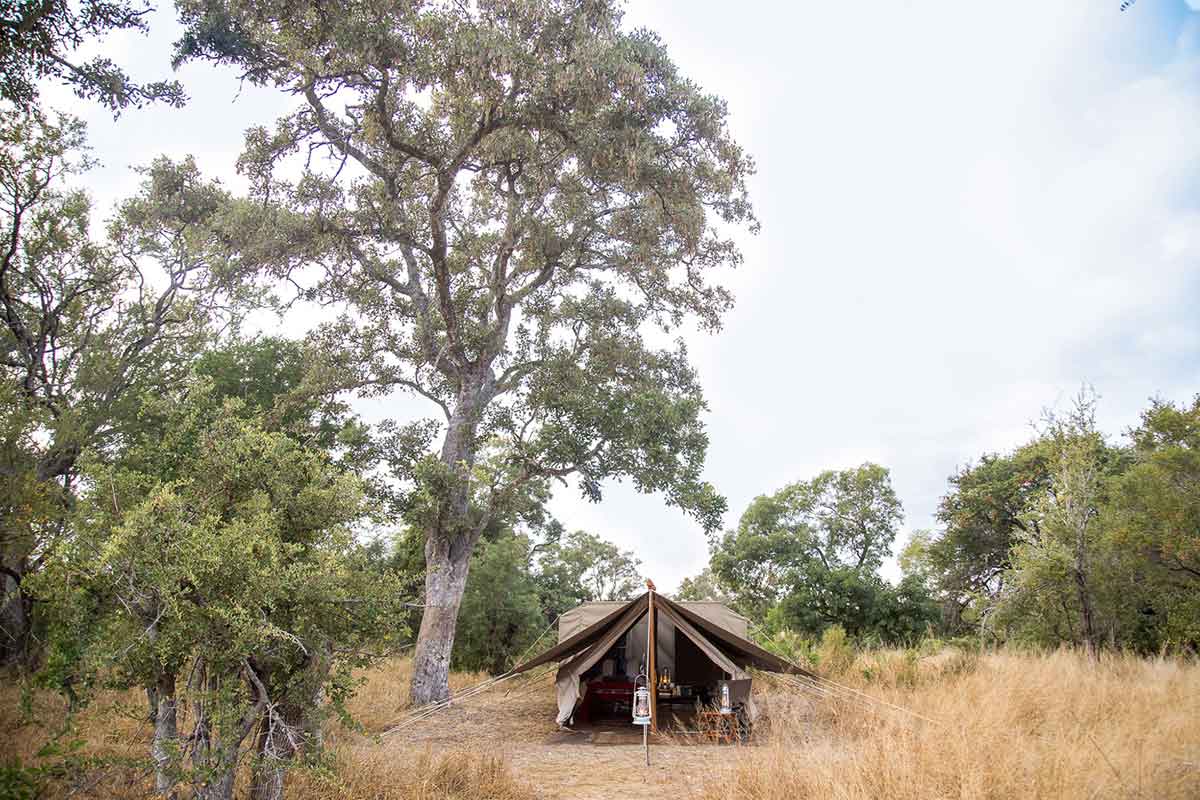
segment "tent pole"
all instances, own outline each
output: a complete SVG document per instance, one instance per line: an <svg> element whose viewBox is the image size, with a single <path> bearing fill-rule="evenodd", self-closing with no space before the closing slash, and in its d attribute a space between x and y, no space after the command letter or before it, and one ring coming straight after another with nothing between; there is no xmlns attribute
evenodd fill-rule
<svg viewBox="0 0 1200 800"><path fill-rule="evenodd" d="M648 644L649 654L648 679L650 691L651 727L656 733L658 732L657 723L658 718L657 711L657 690L658 680L656 668L656 654L657 646L656 623L655 593L652 588L648 593Z"/></svg>
<svg viewBox="0 0 1200 800"><path fill-rule="evenodd" d="M649 726L644 725L642 726L643 732L643 743L645 754L645 761L647 768L650 764L649 750L648 743L648 730Z"/></svg>

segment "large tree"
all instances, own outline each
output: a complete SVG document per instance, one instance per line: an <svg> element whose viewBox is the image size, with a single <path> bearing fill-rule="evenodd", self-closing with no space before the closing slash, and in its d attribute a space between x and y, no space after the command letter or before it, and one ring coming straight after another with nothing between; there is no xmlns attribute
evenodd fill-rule
<svg viewBox="0 0 1200 800"><path fill-rule="evenodd" d="M949 478L949 490L940 503L936 516L943 529L927 543L924 555L930 574L930 584L942 599L944 620L951 629L961 629L964 615L973 604L987 605L1000 595L1011 564L1011 550L1020 536L1037 534L1038 518L1030 514L1036 501L1051 483L1052 450L1046 439L1037 438L1007 454L985 454L975 463L965 465Z"/></svg>
<svg viewBox="0 0 1200 800"><path fill-rule="evenodd" d="M771 495L757 496L740 518L738 527L713 543L711 570L719 582L733 592L742 611L761 619L772 605L800 589L816 598L836 582L874 575L889 553L904 513L890 482L889 470L868 462L854 469L823 472L811 480L794 482ZM828 622L838 622L837 612L830 609Z"/></svg>
<svg viewBox="0 0 1200 800"><path fill-rule="evenodd" d="M753 164L728 133L726 104L681 76L654 33L621 29L621 13L612 0L485 0L481 2L221 2L186 0L179 59L206 58L236 65L248 79L294 94L300 105L272 130L253 130L241 161L260 206L249 210L241 252L303 288L305 298L338 304L347 314L323 330L333 369L350 367L346 384L383 392L401 388L425 398L440 412L440 442L417 467L407 521L425 531L426 586L411 695L418 704L447 697L449 658L472 551L485 527L510 517L554 480L577 476L584 495L599 500L604 479L625 476L641 491L660 491L712 529L725 504L700 477L707 440L700 418L704 403L683 343L663 348L647 342L649 330L671 331L690 320L713 330L732 300L711 272L741 262L735 231L756 225L745 187Z"/></svg>

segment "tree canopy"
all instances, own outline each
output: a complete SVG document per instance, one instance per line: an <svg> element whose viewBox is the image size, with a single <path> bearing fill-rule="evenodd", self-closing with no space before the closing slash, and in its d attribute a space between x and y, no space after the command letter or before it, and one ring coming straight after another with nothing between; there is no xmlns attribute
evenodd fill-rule
<svg viewBox="0 0 1200 800"><path fill-rule="evenodd" d="M191 355L205 346L216 328L231 321L248 300L228 270L227 251L218 246L211 226L229 198L218 186L203 179L190 158L177 162L159 158L144 170L141 190L118 208L101 240L91 234L91 200L75 183L89 164L81 122L35 109L0 119L0 381L10 402L4 460L13 469L9 479L38 510L37 518L7 513L0 528L0 560L4 568L4 600L0 623L0 662L21 659L29 633L28 598L20 594L23 575L36 568L38 555L48 538L61 532L79 457L89 448L110 449L135 426L138 392L169 387L186 375Z"/></svg>
<svg viewBox="0 0 1200 800"><path fill-rule="evenodd" d="M737 606L751 617L812 634L836 624L854 635L872 634L893 642L920 634L933 614L928 595L919 579L905 582L897 590L881 579L877 571L890 552L904 514L885 467L869 463L850 470L823 472L811 480L792 483L774 494L757 497L744 512L737 528L712 543L711 574L719 587L729 592Z"/></svg>

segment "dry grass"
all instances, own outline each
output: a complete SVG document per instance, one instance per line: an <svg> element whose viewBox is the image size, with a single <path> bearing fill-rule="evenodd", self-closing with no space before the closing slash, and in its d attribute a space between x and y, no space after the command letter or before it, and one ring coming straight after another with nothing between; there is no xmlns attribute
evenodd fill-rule
<svg viewBox="0 0 1200 800"><path fill-rule="evenodd" d="M307 770L291 775L286 795L293 800L413 800L532 800L535 796L529 786L517 780L506 762L501 758L469 750L457 750L436 754L428 750L414 754L409 759L397 760L394 753L376 748L371 751L353 753L347 750L334 753L341 767L329 775Z"/></svg>
<svg viewBox="0 0 1200 800"><path fill-rule="evenodd" d="M547 744L553 729L554 692L547 675L510 682L395 736L377 737L405 712L409 663L400 659L371 670L350 709L366 730L359 734L331 724L327 741L333 768L297 770L289 779L290 800L434 800L531 800L535 797L689 797L749 800L987 798L1200 798L1200 666L1174 660L1111 656L1094 665L1075 653L974 655L945 651L922 659L911 653L881 652L845 659L838 681L941 722L936 724L809 697L779 680L760 679L757 689L770 724L760 727L759 746L743 748L656 747L654 775L640 778L640 748ZM102 769L83 770L56 784L57 796L120 798L147 797L147 771L136 761L145 757L149 734L138 693L105 695L76 718L77 735L88 742L85 754L111 759ZM17 713L18 689L0 685L0 762L19 754L27 763L64 717L63 703L52 694L34 694L34 715L42 724L23 723ZM487 676L455 674L452 684L461 691Z"/></svg>
<svg viewBox="0 0 1200 800"><path fill-rule="evenodd" d="M411 658L393 658L360 675L361 685L347 706L355 720L371 733L382 732L404 716L409 707L408 694L412 671ZM488 674L477 672L451 672L450 685L452 695L474 686L488 679Z"/></svg>
<svg viewBox="0 0 1200 800"><path fill-rule="evenodd" d="M403 716L408 708L407 692L411 673L411 660L398 657L362 674L362 686L348 707L363 733L354 732L332 721L327 728L327 743L332 769L301 769L290 774L288 796L294 800L368 800L444 798L451 800L525 800L533 797L528 788L514 779L505 760L481 750L458 749L437 753L428 748L406 747L401 754L381 746L375 737ZM71 717L72 729L58 741L82 740L87 745L66 760L73 767L53 781L46 797L128 800L152 796L148 752L152 730L146 719L145 695L137 691L100 693L88 707ZM62 757L38 758L38 752L59 732L68 718L62 697L47 691L25 692L24 701L30 705L24 711L21 687L6 680L0 683L0 765L18 758L24 766L63 762ZM458 692L488 678L483 673L452 673L451 689ZM248 768L241 777L241 797L247 793Z"/></svg>
<svg viewBox="0 0 1200 800"><path fill-rule="evenodd" d="M774 736L767 746L746 751L746 757L731 773L712 780L701 795L704 800L800 800L823 797L838 800L954 798L964 800L1010 798L1200 798L1200 667L1172 660L1109 655L1094 665L1078 654L1066 651L1043 655L1000 653L976 658L948 653L921 660L894 652L861 657L841 677L841 681L939 722L924 722L896 712L874 713L841 703L819 702L816 718L773 714Z"/></svg>

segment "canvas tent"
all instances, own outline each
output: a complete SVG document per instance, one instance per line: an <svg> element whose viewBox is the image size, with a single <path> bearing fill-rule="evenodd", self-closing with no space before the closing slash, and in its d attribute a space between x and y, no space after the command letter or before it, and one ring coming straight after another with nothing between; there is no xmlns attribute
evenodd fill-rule
<svg viewBox="0 0 1200 800"><path fill-rule="evenodd" d="M558 645L513 670L517 674L546 663L559 662L556 680L558 703L557 722L567 724L586 693L589 682L608 676L631 678L639 672L647 673L646 656L648 613L653 606L656 632L655 675L667 674L676 682L704 686L722 679L747 680L750 667L776 672L809 674L800 668L750 642L747 637L748 620L719 603L677 603L650 591L628 603L586 604L562 615ZM756 711L747 693L745 710L752 720Z"/></svg>

